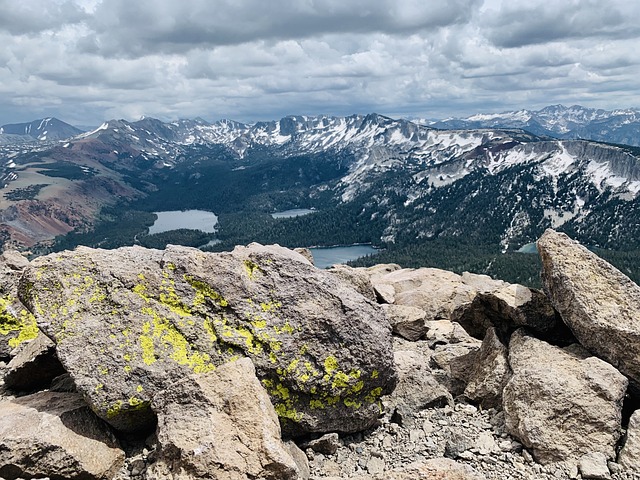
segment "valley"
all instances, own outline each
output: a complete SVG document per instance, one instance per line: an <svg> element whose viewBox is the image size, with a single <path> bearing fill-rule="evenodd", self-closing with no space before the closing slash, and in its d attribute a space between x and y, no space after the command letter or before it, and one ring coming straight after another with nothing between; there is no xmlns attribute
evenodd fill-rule
<svg viewBox="0 0 640 480"><path fill-rule="evenodd" d="M632 278L638 280L640 240L640 164L637 148L580 140L560 140L516 129L441 130L404 120L372 114L343 117L286 117L280 120L247 125L230 121L211 123L192 119L169 123L147 118L137 122L110 121L95 130L58 143L2 146L2 237L4 244L29 249L34 255L85 245L106 248L137 244L158 249L173 243L221 251L254 241L300 247L369 244L378 249L376 255L356 261L359 265L387 262L490 274L514 282L537 285L539 268L537 256L517 252L550 227L564 231L610 260ZM154 233L155 212L202 210L217 214L216 233L182 229ZM307 214L274 218L273 213L291 210Z"/></svg>

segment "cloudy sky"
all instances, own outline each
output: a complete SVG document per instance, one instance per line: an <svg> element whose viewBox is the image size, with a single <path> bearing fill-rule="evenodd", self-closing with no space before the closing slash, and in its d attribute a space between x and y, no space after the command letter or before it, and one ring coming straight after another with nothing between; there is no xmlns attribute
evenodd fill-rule
<svg viewBox="0 0 640 480"><path fill-rule="evenodd" d="M230 118L242 121L268 120L291 114L344 114L376 112L392 116L438 118L543 106L556 103L575 104L608 109L640 106L640 2L623 0L361 0L0 0L0 124L53 116L73 124L91 126L112 118L136 119L143 115L167 120L200 116L208 120Z"/></svg>

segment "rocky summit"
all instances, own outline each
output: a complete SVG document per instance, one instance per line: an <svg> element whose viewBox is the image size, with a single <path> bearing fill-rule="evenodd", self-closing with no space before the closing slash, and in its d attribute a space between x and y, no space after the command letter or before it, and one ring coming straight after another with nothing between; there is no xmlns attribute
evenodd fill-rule
<svg viewBox="0 0 640 480"><path fill-rule="evenodd" d="M79 248L26 261L13 251L0 257L0 369L0 478L9 479L195 480L288 479L610 479L640 479L640 408L637 340L640 336L640 286L567 236L548 229L538 241L544 290L536 290L475 274L459 274L431 268L406 269L392 264L363 268L338 266L325 270L315 268L308 251L253 244L224 253L206 253L187 247L168 246L164 251L132 247L109 250Z"/></svg>

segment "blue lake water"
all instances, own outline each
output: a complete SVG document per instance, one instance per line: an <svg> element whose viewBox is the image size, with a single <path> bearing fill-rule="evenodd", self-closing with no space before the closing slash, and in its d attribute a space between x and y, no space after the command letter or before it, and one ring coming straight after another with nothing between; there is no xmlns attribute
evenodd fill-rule
<svg viewBox="0 0 640 480"><path fill-rule="evenodd" d="M533 254L537 254L538 253L535 241L534 243L525 244L519 249L516 251L519 253Z"/></svg>
<svg viewBox="0 0 640 480"><path fill-rule="evenodd" d="M271 215L273 219L282 218L289 218L309 214L314 212L315 210L308 209L304 209L298 208L300 209L294 209L278 212L272 213Z"/></svg>
<svg viewBox="0 0 640 480"><path fill-rule="evenodd" d="M215 227L218 221L218 217L214 213L200 210L188 210L186 211L174 211L154 212L158 217L154 224L149 229L149 234L153 234L180 229L185 229L200 230L207 233L211 233L215 232Z"/></svg>
<svg viewBox="0 0 640 480"><path fill-rule="evenodd" d="M369 255L377 252L376 249L369 245L353 245L349 246L323 247L313 248L309 248L313 256L315 265L318 268L323 269L335 264L343 264L351 260L354 260L363 256Z"/></svg>

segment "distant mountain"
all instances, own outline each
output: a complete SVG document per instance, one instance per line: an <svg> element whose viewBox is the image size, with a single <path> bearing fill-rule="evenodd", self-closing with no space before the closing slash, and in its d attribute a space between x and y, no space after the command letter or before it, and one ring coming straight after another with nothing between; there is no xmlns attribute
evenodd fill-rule
<svg viewBox="0 0 640 480"><path fill-rule="evenodd" d="M10 143L21 140L26 141L55 141L67 139L78 135L83 132L75 127L55 118L44 118L27 123L7 124L0 127L0 143L4 139L4 143Z"/></svg>
<svg viewBox="0 0 640 480"><path fill-rule="evenodd" d="M229 244L256 241L296 246L367 242L387 247L388 251L440 240L495 246L498 252L513 252L536 239L548 227L566 231L586 245L614 249L640 249L640 149L581 140L552 139L584 122L614 118L601 112L551 107L535 114L538 123L545 119L544 136L513 127L533 120L529 113L512 114L510 128L441 129L376 114L346 116L290 116L274 121L247 124L226 120L210 123L200 119L163 122L149 117L136 122L113 120L55 147L0 149L0 178L5 186L5 239L18 244L44 225L55 234L93 225L100 207L118 202L148 211L200 208L220 214L220 233ZM315 208L317 214L288 221L286 230L267 213L293 207ZM100 232L99 246L121 244L144 235L144 224L126 239L112 242L111 236L132 218L127 217ZM21 176L38 185L31 190L14 180ZM475 122L507 121L502 119L475 117ZM55 211L59 223L45 221ZM49 177L65 178L53 185ZM24 220L26 213L39 218Z"/></svg>
<svg viewBox="0 0 640 480"><path fill-rule="evenodd" d="M511 128L517 128L526 130L537 135L548 136L561 139L584 139L637 146L640 146L640 109L607 110L587 108L577 105L569 107L562 105L552 105L537 111L523 110L491 114L477 114L463 119L449 119L427 123L432 127L446 129Z"/></svg>

